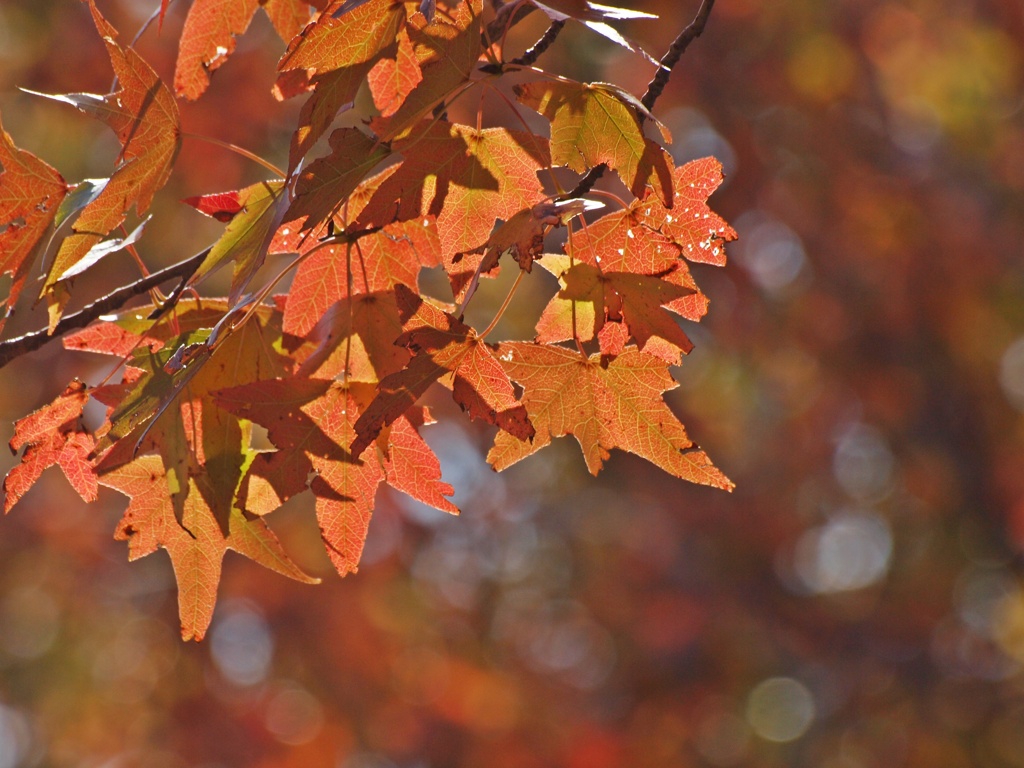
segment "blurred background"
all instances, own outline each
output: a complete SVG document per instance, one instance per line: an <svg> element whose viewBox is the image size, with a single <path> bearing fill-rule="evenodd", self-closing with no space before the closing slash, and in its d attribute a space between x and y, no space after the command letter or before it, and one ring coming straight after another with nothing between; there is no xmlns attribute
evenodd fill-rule
<svg viewBox="0 0 1024 768"><path fill-rule="evenodd" d="M655 112L671 128L677 162L712 154L723 161L728 180L710 202L740 232L725 269L694 268L712 306L703 324L686 327L696 344L667 399L694 436L738 486L733 495L685 484L620 451L595 480L568 438L498 476L482 460L491 437L438 397L440 424L426 430L464 514L454 519L382 491L359 574L338 580L324 554L305 498L269 518L298 563L325 579L317 588L298 585L229 554L212 629L202 644L180 643L171 564L162 552L132 564L112 532L127 500L104 488L98 504L84 506L55 469L0 524L0 766L441 768L484 767L811 766L822 768L1024 766L1024 385L1024 4L1010 0L719 0L704 35L687 50ZM84 6L72 0L1 0L0 5L0 116L17 144L42 156L70 180L108 175L117 147L111 132L71 109L16 90L107 92L112 71ZM181 105L185 130L229 140L283 164L299 102L279 104L269 90L282 45L261 13L202 101ZM139 249L152 267L178 260L207 245L222 228L176 202L184 196L236 188L261 178L263 170L214 146L188 140ZM101 362L51 346L0 370L0 438L10 439L10 422L53 398L72 376L100 379ZM653 67L588 30L570 25L538 65L576 78L611 81L642 94ZM630 4L662 18L618 25L657 58L694 14L697 2L650 0ZM186 4L179 1L136 46L168 81ZM98 0L127 43L158 0ZM529 337L536 313L556 287L551 279L539 299L513 305L509 331ZM134 274L126 256L121 273L89 275L75 289L83 301ZM520 51L546 28L536 13L509 43ZM38 327L41 317L25 312L9 332Z"/></svg>

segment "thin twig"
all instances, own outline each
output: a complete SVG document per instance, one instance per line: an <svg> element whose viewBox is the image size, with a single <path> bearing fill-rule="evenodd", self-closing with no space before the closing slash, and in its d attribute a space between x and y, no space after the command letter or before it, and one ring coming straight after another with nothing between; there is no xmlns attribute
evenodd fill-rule
<svg viewBox="0 0 1024 768"><path fill-rule="evenodd" d="M552 22L541 38L530 48L521 55L509 63L522 66L532 66L540 56L547 50L557 37L560 32L565 25L566 20L557 20Z"/></svg>
<svg viewBox="0 0 1024 768"><path fill-rule="evenodd" d="M148 291L162 283L173 278L178 278L183 281L195 271L212 249L208 248L187 259L122 287L98 299L75 313L64 316L56 326L52 334L45 328L0 342L0 368L20 356L40 348L50 341L72 330L84 327L99 317L121 307L132 298Z"/></svg>
<svg viewBox="0 0 1024 768"><path fill-rule="evenodd" d="M661 65L649 84L641 102L649 111L653 108L654 103L663 91L669 80L671 72L690 43L702 34L704 30L714 4L714 0L703 0L694 19L680 34L660 61Z"/></svg>
<svg viewBox="0 0 1024 768"><path fill-rule="evenodd" d="M657 72L649 84L641 102L648 111L652 109L655 102L662 93L668 82L673 69L690 43L702 34L716 0L703 0L693 20L679 35L662 58ZM583 196L589 192L607 169L607 165L602 163L591 168L572 191L561 197L564 199ZM645 119L645 115L638 112L638 116L641 122Z"/></svg>

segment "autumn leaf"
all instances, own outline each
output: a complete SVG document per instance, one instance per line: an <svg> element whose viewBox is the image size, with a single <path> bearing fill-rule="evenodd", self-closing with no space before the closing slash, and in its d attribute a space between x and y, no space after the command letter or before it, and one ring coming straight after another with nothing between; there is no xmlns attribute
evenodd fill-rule
<svg viewBox="0 0 1024 768"><path fill-rule="evenodd" d="M573 198L561 201L543 201L516 213L507 221L502 223L493 231L485 244L474 249L470 253L483 253L482 264L479 268L481 272L489 272L501 256L507 254L511 255L523 270L531 271L532 264L542 253L545 233L553 226L563 226L575 216L586 211L603 207L602 203Z"/></svg>
<svg viewBox="0 0 1024 768"><path fill-rule="evenodd" d="M631 205L631 211L644 226L655 231L678 248L680 254L689 261L724 266L726 257L724 243L736 239L737 233L725 220L709 208L706 200L723 183L722 164L712 156L690 161L674 171L675 200L671 207L666 207L657 199L649 195Z"/></svg>
<svg viewBox="0 0 1024 768"><path fill-rule="evenodd" d="M458 512L446 497L453 492L451 486L441 482L439 462L409 422L403 419L391 432L384 464L372 455L359 462L348 448L355 436L353 425L359 414L360 401L370 396L370 389L364 385L347 387L331 380L299 379L263 381L218 392L217 401L221 407L265 426L277 451L257 455L243 484L246 508L257 515L267 513L308 486L316 497L317 515L327 552L340 576L357 570L378 486L384 481L422 501L449 512Z"/></svg>
<svg viewBox="0 0 1024 768"><path fill-rule="evenodd" d="M231 511L228 535L223 533L194 479L190 479L181 523L175 517L160 456L144 456L103 476L100 483L130 497L130 502L116 530L115 538L129 542L129 560L135 560L164 547L170 556L178 587L178 600L182 639L202 640L212 618L225 550L231 549L277 572L304 583L314 583L318 581L302 572L285 554L278 540L262 519L247 520L237 509Z"/></svg>
<svg viewBox="0 0 1024 768"><path fill-rule="evenodd" d="M621 355L603 365L600 354L585 359L576 351L560 347L517 342L499 344L497 356L509 376L524 387L522 401L537 432L532 441L521 440L506 432L499 432L487 459L499 472L546 446L552 438L572 434L580 444L589 471L596 476L613 447L635 453L676 477L729 490L734 486L695 444L660 396L677 385L668 372L668 363L628 346Z"/></svg>
<svg viewBox="0 0 1024 768"><path fill-rule="evenodd" d="M438 105L448 99L470 80L482 53L481 28L482 0L465 0L443 16L438 15L429 23L424 15L413 15L406 28L421 74L421 81L405 97L401 105L371 121L371 127L382 140L389 140L403 136L418 124Z"/></svg>
<svg viewBox="0 0 1024 768"><path fill-rule="evenodd" d="M299 348L294 354L296 361L300 363L299 374L321 378L338 377L348 381L376 383L385 377L402 369L411 358L407 349L394 343L403 330L393 290L367 294L359 294L334 304L308 336L315 346L308 353Z"/></svg>
<svg viewBox="0 0 1024 768"><path fill-rule="evenodd" d="M37 94L69 104L106 123L115 131L122 147L115 170L101 192L81 212L74 224L72 234L64 239L50 267L40 295L47 298L50 311L50 328L54 327L62 314L69 296L61 278L109 233L123 222L132 205L140 215L147 211L155 193L168 180L180 143L180 130L178 110L173 96L150 66L130 47L123 47L116 42L117 31L100 15L93 1L88 1L95 25L105 43L120 89L106 96L87 94L53 95Z"/></svg>
<svg viewBox="0 0 1024 768"><path fill-rule="evenodd" d="M219 525L227 533L232 499L239 482L248 442L248 426L213 405L209 393L230 384L281 375L288 371L287 359L275 349L281 338L280 315L269 307L258 307L247 322L226 334L214 349L206 345L212 334L210 324L215 317L224 317L227 306L225 301L181 302L174 326L182 333L173 337L171 326L138 320L146 314L126 313L117 323L128 333L138 333L139 339L126 363L134 373L131 383L109 414L106 429L96 446L97 462L96 471L102 474L135 460L138 454L156 451L162 460L170 498L179 520L184 513L191 476L205 495ZM76 338L75 348L95 347L108 338L120 348L122 344L115 333L109 331L101 337ZM174 357L189 349L197 350L198 358L172 367Z"/></svg>
<svg viewBox="0 0 1024 768"><path fill-rule="evenodd" d="M640 120L635 109L624 101L616 87L602 83L578 83L562 80L547 80L516 85L514 89L519 101L551 120L551 157L555 165L564 165L581 174L602 162L617 172L625 184L637 198L644 196L645 187L652 186L665 205L671 205L673 190L670 162L667 153L659 146L644 136Z"/></svg>
<svg viewBox="0 0 1024 768"><path fill-rule="evenodd" d="M455 401L473 418L481 419L528 441L533 435L534 429L494 353L476 334L474 330L450 314L436 309L403 291L399 291L399 306L405 305L405 314L417 313L413 326L395 342L409 348L414 354L407 367L382 379L376 396L355 424L356 438L352 444L353 455L358 457L383 429L409 410L431 385L445 377L450 377Z"/></svg>
<svg viewBox="0 0 1024 768"><path fill-rule="evenodd" d="M240 299L247 285L263 263L275 233L284 217L288 202L282 180L270 180L257 183L238 191L188 199L184 201L207 215L228 220L227 228L191 278L191 284L197 283L229 261L235 262L229 298L232 305Z"/></svg>
<svg viewBox="0 0 1024 768"><path fill-rule="evenodd" d="M377 61L392 54L397 48L396 38L406 19L406 5L399 0L370 0L338 16L332 13L323 13L298 36L293 39L278 65L277 96L286 98L308 90L314 90L300 111L298 126L292 138L289 159L289 171L293 170L328 128L339 110L351 103Z"/></svg>
<svg viewBox="0 0 1024 768"><path fill-rule="evenodd" d="M397 48L395 58L381 58L368 73L367 80L375 106L383 117L389 117L394 114L412 92L423 80L423 74L413 45L406 30L401 28L397 37Z"/></svg>
<svg viewBox="0 0 1024 768"><path fill-rule="evenodd" d="M97 482L88 458L94 446L93 437L80 425L80 416L88 398L87 387L76 379L51 403L17 422L13 436L9 444L13 454L24 447L25 451L19 464L12 469L4 480L3 487L6 493L4 512L8 512L35 483L47 467L58 465L84 502L95 501L97 497Z"/></svg>
<svg viewBox="0 0 1024 768"><path fill-rule="evenodd" d="M0 274L12 274L12 284L3 303L7 305L7 312L0 320L0 331L17 301L31 267L32 259L43 236L48 230L56 215L58 208L68 191L68 186L56 170L30 152L18 148L0 124L0 200Z"/></svg>
<svg viewBox="0 0 1024 768"><path fill-rule="evenodd" d="M622 272L603 273L596 267L578 261L565 254L546 254L540 263L558 277L562 290L549 301L537 323L537 343L551 343L575 339L583 343L597 338L602 355L619 355L631 337L637 339L644 351L677 366L682 354L690 351L692 344L665 307L688 319L700 320L681 310L693 309L686 302L697 297L702 308L706 308L707 300L697 289L685 267L656 276ZM569 287L570 272L573 285Z"/></svg>
<svg viewBox="0 0 1024 768"><path fill-rule="evenodd" d="M477 249L494 227L496 219L509 220L523 209L530 208L543 200L544 193L536 172L551 165L546 143L538 137L502 128L477 130L470 127L436 121L411 137L393 142L393 149L406 157L399 169L382 182L359 218L357 226L379 225L434 216L454 294L459 295L476 270L481 257L461 255Z"/></svg>
<svg viewBox="0 0 1024 768"><path fill-rule="evenodd" d="M287 42L300 32L310 18L309 4L300 0L194 0L186 18L179 43L179 50L174 79L175 94L191 100L199 98L208 87L211 73L223 65L235 48L235 37L245 33L258 8L262 7L280 36Z"/></svg>
<svg viewBox="0 0 1024 768"><path fill-rule="evenodd" d="M329 140L332 151L329 155L315 160L300 172L295 183L295 196L284 217L288 221L305 219L299 231L312 229L330 218L375 166L389 155L388 148L354 128L342 128L332 133Z"/></svg>
<svg viewBox="0 0 1024 768"><path fill-rule="evenodd" d="M440 262L439 242L433 220L416 220L389 225L354 242L322 247L303 261L297 269L284 306L284 331L298 337L306 336L324 317L330 308L356 295L390 291L395 285L403 284L418 292L418 276L422 268L438 266ZM345 311L338 307L336 314L344 315Z"/></svg>
<svg viewBox="0 0 1024 768"><path fill-rule="evenodd" d="M593 304L594 327L591 337L599 333L607 320L624 322L642 350L653 335L669 342L684 353L688 353L693 345L673 318L662 306L694 292L689 289L663 280L658 276L644 275L627 272L604 272L588 264L574 265L564 276L566 287L559 294L560 298Z"/></svg>

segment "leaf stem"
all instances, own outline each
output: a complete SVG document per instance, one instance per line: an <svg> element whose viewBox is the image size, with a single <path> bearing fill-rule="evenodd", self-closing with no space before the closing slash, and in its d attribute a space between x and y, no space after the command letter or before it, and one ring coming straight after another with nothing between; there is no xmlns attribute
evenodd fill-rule
<svg viewBox="0 0 1024 768"><path fill-rule="evenodd" d="M485 330L478 334L478 338L483 339L495 328L509 305L516 291L526 272L521 268L506 297L495 316Z"/></svg>
<svg viewBox="0 0 1024 768"><path fill-rule="evenodd" d="M229 142L227 142L208 136L186 132L182 132L182 137L195 139L209 143L234 152L260 165L281 178L285 178L286 174L281 169L252 152Z"/></svg>

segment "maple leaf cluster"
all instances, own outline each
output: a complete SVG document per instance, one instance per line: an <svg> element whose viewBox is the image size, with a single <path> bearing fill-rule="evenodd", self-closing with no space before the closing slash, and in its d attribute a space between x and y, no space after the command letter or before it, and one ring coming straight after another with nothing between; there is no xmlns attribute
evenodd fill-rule
<svg viewBox="0 0 1024 768"><path fill-rule="evenodd" d="M184 202L226 227L168 295L104 318L63 337L65 348L109 355L118 383L72 383L53 402L18 422L11 448L25 453L5 482L7 512L48 466L58 464L84 500L94 500L100 483L131 498L116 533L135 559L164 547L176 572L183 637L201 639L211 619L224 552L229 548L297 580L312 581L287 555L263 518L294 496L310 491L327 553L340 575L356 571L379 487L384 483L445 512L456 513L439 461L420 433L433 420L420 399L438 383L468 415L497 429L487 460L501 471L567 434L577 439L589 470L596 475L613 447L635 453L678 478L726 489L732 487L661 399L675 384L669 370L693 347L678 320L699 321L709 308L688 267L691 262L722 265L733 231L706 203L723 178L713 157L675 167L670 154L643 129L658 122L638 98L609 83L579 83L503 56L512 5L545 12L556 25L575 19L633 50L637 48L606 22L645 14L568 0L498 5L497 17L478 0L441 5L397 0L194 0L184 24L172 90L104 18L92 0L85 1L118 79L114 93L48 96L102 120L115 131L122 148L109 178L71 184L0 130L0 269L14 278L5 304L12 309L37 257L52 250L38 296L49 309L49 330L60 334L75 277L143 238L146 211L171 172L182 137L176 98L198 99L261 7L286 43L273 91L279 98L303 98L286 171L246 188L190 198ZM503 260L519 271L513 292L541 265L559 280L560 289L540 315L533 340L486 341L494 326L474 328L463 317L481 278L494 274ZM461 124L448 119L449 107L471 89L498 89L505 74L516 76L511 97L550 121L550 136L512 128ZM615 171L631 198L596 218L597 198L559 188L552 170L562 166L581 174ZM330 129L337 114L350 106L368 88L375 114L362 126ZM227 298L197 298L204 277L230 263L233 277ZM422 269L442 269L452 290L449 302L425 295L418 284ZM255 280L269 254L291 254L289 267L263 285ZM105 422L94 432L82 426L81 411L90 397L107 408ZM556 230L565 235L558 253L544 250ZM253 432L264 427L272 448L259 447ZM286 272L292 281L286 294L272 292ZM130 233L124 225L133 209L139 222Z"/></svg>

